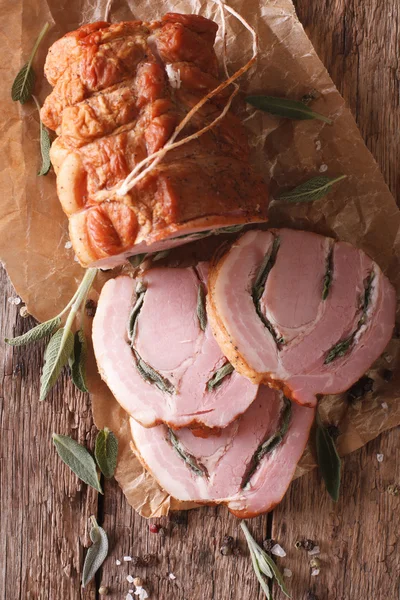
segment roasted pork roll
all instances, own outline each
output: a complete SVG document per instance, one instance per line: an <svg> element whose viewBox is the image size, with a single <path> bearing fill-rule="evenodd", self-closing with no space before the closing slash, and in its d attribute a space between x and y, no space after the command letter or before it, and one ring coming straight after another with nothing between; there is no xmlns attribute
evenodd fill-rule
<svg viewBox="0 0 400 600"><path fill-rule="evenodd" d="M209 314L214 332L222 350L237 371L257 383L263 382L280 389L290 398L303 405L315 406L318 395L343 392L359 379L384 350L390 339L394 328L396 299L394 289L377 264L362 251L346 243L309 232L284 229L266 231L250 231L241 236L214 264L209 274Z"/></svg>
<svg viewBox="0 0 400 600"><path fill-rule="evenodd" d="M216 436L210 436L205 439L196 437L190 429L173 430L163 425L148 430L131 418L131 428L135 452L144 465L152 474L165 491L176 499L211 504L226 504L229 510L240 518L247 518L272 510L282 499L292 479L296 466L302 455L307 442L315 411L292 403L279 392L261 385L257 398L245 413Z"/></svg>
<svg viewBox="0 0 400 600"><path fill-rule="evenodd" d="M58 133L51 150L51 159L57 175L57 191L62 206L69 219L70 236L76 255L83 266L113 267L122 263L131 255L149 253L185 243L202 235L208 235L217 230L266 220L268 197L267 187L262 177L254 172L249 161L249 149L244 129L239 119L230 111L207 132L168 153L130 189L121 190L121 184L134 169L140 170L150 165L141 162L164 147L181 121L198 102L219 85L217 59L213 48L217 27L214 22L196 15L171 14L159 21L150 23L135 21L112 24L103 22L86 25L55 42L49 51L45 67L46 76L54 88L44 103L41 114L44 124ZM230 91L225 89L213 97L196 112L178 137L177 141L208 126L220 115L228 101Z"/></svg>
<svg viewBox="0 0 400 600"><path fill-rule="evenodd" d="M93 344L99 371L121 406L137 421L146 427L151 427L164 422L174 428L189 427L201 429L217 429L224 428L246 410L256 397L258 387L237 373L224 356L214 338L208 322L205 304L208 263L201 263L195 268L157 268L149 270L139 279L122 276L107 282L101 293L93 325Z"/></svg>

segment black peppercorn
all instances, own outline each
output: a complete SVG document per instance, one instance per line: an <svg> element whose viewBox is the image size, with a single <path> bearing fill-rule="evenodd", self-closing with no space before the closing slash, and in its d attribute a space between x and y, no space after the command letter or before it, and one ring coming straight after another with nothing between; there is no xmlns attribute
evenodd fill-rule
<svg viewBox="0 0 400 600"><path fill-rule="evenodd" d="M264 548L266 552L271 552L272 549L276 543L275 540L271 539L265 539L263 542L263 548Z"/></svg>
<svg viewBox="0 0 400 600"><path fill-rule="evenodd" d="M153 554L147 554L143 556L142 561L143 565L146 566L150 566L154 565L157 561L157 557Z"/></svg>
<svg viewBox="0 0 400 600"><path fill-rule="evenodd" d="M365 394L373 389L374 381L373 379L367 376L364 376L354 384L349 390L347 396L349 401L353 401L360 398Z"/></svg>
<svg viewBox="0 0 400 600"><path fill-rule="evenodd" d="M86 301L85 306L85 311L87 316L90 317L94 317L96 312L97 305L96 304L93 300L90 299Z"/></svg>
<svg viewBox="0 0 400 600"><path fill-rule="evenodd" d="M384 381L388 382L392 379L393 375L393 371L392 371L388 369L384 369L382 373L382 377L384 380Z"/></svg>
<svg viewBox="0 0 400 600"><path fill-rule="evenodd" d="M228 545L232 546L234 543L234 538L232 536L226 535L225 535L222 541L223 546L224 545Z"/></svg>
<svg viewBox="0 0 400 600"><path fill-rule="evenodd" d="M309 589L306 596L306 600L318 600L318 597L310 590Z"/></svg>
<svg viewBox="0 0 400 600"><path fill-rule="evenodd" d="M304 549L307 551L311 551L315 546L315 542L309 539L304 539L302 544Z"/></svg>
<svg viewBox="0 0 400 600"><path fill-rule="evenodd" d="M232 546L228 544L223 544L220 549L220 553L224 556L229 556L233 554Z"/></svg>

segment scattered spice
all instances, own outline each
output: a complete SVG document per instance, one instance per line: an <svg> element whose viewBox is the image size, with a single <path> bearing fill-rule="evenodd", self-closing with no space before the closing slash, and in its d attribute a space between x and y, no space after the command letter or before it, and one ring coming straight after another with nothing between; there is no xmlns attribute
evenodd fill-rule
<svg viewBox="0 0 400 600"><path fill-rule="evenodd" d="M316 568L313 568L311 572L311 576L313 576L314 577L319 575L320 573L320 569Z"/></svg>
<svg viewBox="0 0 400 600"><path fill-rule="evenodd" d="M143 559L138 556L134 556L130 559L133 566L137 567L144 566Z"/></svg>
<svg viewBox="0 0 400 600"><path fill-rule="evenodd" d="M149 525L149 529L150 533L157 534L159 533L160 529L159 525L158 525L154 523L150 523Z"/></svg>
<svg viewBox="0 0 400 600"><path fill-rule="evenodd" d="M381 463L382 463L384 459L384 455L379 453L376 456L378 462Z"/></svg>
<svg viewBox="0 0 400 600"><path fill-rule="evenodd" d="M398 496L400 493L400 486L397 484L392 484L388 486L387 491L390 494L394 496Z"/></svg>
<svg viewBox="0 0 400 600"><path fill-rule="evenodd" d="M339 428L335 425L331 424L333 425L328 425L326 428L328 433L333 440L335 443L340 434L340 432Z"/></svg>
<svg viewBox="0 0 400 600"><path fill-rule="evenodd" d="M279 557L284 557L286 556L286 552L284 550L279 544L275 544L272 548L271 550L271 554L272 554Z"/></svg>
<svg viewBox="0 0 400 600"><path fill-rule="evenodd" d="M225 535L222 542L225 545L231 545L231 547L234 543L234 538L232 536L226 535Z"/></svg>
<svg viewBox="0 0 400 600"><path fill-rule="evenodd" d="M296 549L300 549L303 548L303 542L299 540L297 540L294 545Z"/></svg>
<svg viewBox="0 0 400 600"><path fill-rule="evenodd" d="M108 595L109 591L109 589L107 587L103 586L101 586L98 591L98 592L100 596L104 596Z"/></svg>
<svg viewBox="0 0 400 600"><path fill-rule="evenodd" d="M312 548L312 549L308 551L308 554L311 556L315 556L320 554L320 547L317 545Z"/></svg>
<svg viewBox="0 0 400 600"><path fill-rule="evenodd" d="M22 306L20 309L19 313L22 318L26 318L30 315L29 314L28 310L26 306Z"/></svg>
<svg viewBox="0 0 400 600"><path fill-rule="evenodd" d="M315 89L312 89L311 91L301 97L301 102L307 105L313 101L314 100L318 99L321 95L319 91Z"/></svg>
<svg viewBox="0 0 400 600"><path fill-rule="evenodd" d="M307 591L306 600L319 600L317 596L310 590Z"/></svg>
<svg viewBox="0 0 400 600"><path fill-rule="evenodd" d="M311 568L315 568L319 569L321 565L321 562L319 558L315 557L310 560L310 566Z"/></svg>
<svg viewBox="0 0 400 600"><path fill-rule="evenodd" d="M143 586L143 581L140 577L136 577L133 579L133 583L135 587Z"/></svg>
<svg viewBox="0 0 400 600"><path fill-rule="evenodd" d="M382 373L382 378L387 382L391 381L391 380L393 376L393 371L392 371L389 369L384 369Z"/></svg>
<svg viewBox="0 0 400 600"><path fill-rule="evenodd" d="M170 580L176 580L176 576L172 573L168 573L170 574L168 576Z"/></svg>
<svg viewBox="0 0 400 600"><path fill-rule="evenodd" d="M156 555L152 554L147 554L143 556L142 560L143 566L150 566L154 565L157 561L157 559Z"/></svg>
<svg viewBox="0 0 400 600"><path fill-rule="evenodd" d="M373 379L367 376L364 376L354 384L349 390L347 394L348 401L353 401L362 397L367 393L373 390L374 383Z"/></svg>
<svg viewBox="0 0 400 600"><path fill-rule="evenodd" d="M88 299L85 304L85 312L88 317L94 317L96 312L97 305L95 301L90 299Z"/></svg>
<svg viewBox="0 0 400 600"><path fill-rule="evenodd" d="M283 576L288 578L292 577L292 573L293 574L291 570L287 568L284 568L283 572Z"/></svg>
<svg viewBox="0 0 400 600"><path fill-rule="evenodd" d="M314 541L310 539L304 539L302 542L302 547L308 552L313 550L315 546L315 545Z"/></svg>
<svg viewBox="0 0 400 600"><path fill-rule="evenodd" d="M146 590L141 586L137 586L135 591L134 594L134 595L139 597L139 600L146 600L149 596Z"/></svg>
<svg viewBox="0 0 400 600"><path fill-rule="evenodd" d="M129 574L126 578L126 580L130 583L134 583L134 578L130 575Z"/></svg>
<svg viewBox="0 0 400 600"><path fill-rule="evenodd" d="M221 546L220 551L221 555L226 556L232 555L233 554L233 550L231 545L227 544L225 544Z"/></svg>
<svg viewBox="0 0 400 600"><path fill-rule="evenodd" d="M265 551L270 553L272 549L276 544L276 541L272 539L268 538L263 541L263 547Z"/></svg>
<svg viewBox="0 0 400 600"><path fill-rule="evenodd" d="M119 566L121 565L121 561L117 559L115 562L116 565Z"/></svg>
<svg viewBox="0 0 400 600"><path fill-rule="evenodd" d="M387 403L388 402L383 402L382 404L381 402L381 407L385 410L387 410L389 407Z"/></svg>
<svg viewBox="0 0 400 600"><path fill-rule="evenodd" d="M130 556L124 556L123 559L125 562L129 562L132 561L132 557Z"/></svg>

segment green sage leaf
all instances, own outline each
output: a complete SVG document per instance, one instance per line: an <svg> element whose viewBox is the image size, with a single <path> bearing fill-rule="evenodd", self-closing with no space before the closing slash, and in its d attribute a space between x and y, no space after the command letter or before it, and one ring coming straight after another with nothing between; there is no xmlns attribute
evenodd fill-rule
<svg viewBox="0 0 400 600"><path fill-rule="evenodd" d="M128 338L132 344L136 336L137 320L144 301L144 297L146 292L146 286L142 282L138 282L136 289L136 300L134 305L131 311L128 322Z"/></svg>
<svg viewBox="0 0 400 600"><path fill-rule="evenodd" d="M333 245L328 254L325 275L324 274L323 285L322 298L325 302L329 294L330 288L332 283L333 271Z"/></svg>
<svg viewBox="0 0 400 600"><path fill-rule="evenodd" d="M38 172L38 176L45 176L49 171L51 167L50 154L51 142L47 128L43 124L40 119L40 147L42 160L42 164L40 169Z"/></svg>
<svg viewBox="0 0 400 600"><path fill-rule="evenodd" d="M132 266L132 267L136 268L140 266L140 264L142 264L147 257L148 255L147 253L143 253L141 254L137 254L128 258L128 260Z"/></svg>
<svg viewBox="0 0 400 600"><path fill-rule="evenodd" d="M74 336L72 332L63 327L56 332L51 338L46 350L44 358L45 362L43 368L41 379L40 401L44 400L50 390L54 385L58 378L62 369L67 363L74 350Z"/></svg>
<svg viewBox="0 0 400 600"><path fill-rule="evenodd" d="M89 547L87 551L83 568L82 579L82 586L84 587L94 578L96 573L103 563L108 554L108 538L104 529L98 525L94 516L91 517L92 527L90 531L90 537L92 541L92 546Z"/></svg>
<svg viewBox="0 0 400 600"><path fill-rule="evenodd" d="M198 288L197 309L197 315L199 322L201 330L205 331L207 324L206 301L205 291L203 283L200 283Z"/></svg>
<svg viewBox="0 0 400 600"><path fill-rule="evenodd" d="M118 440L112 431L111 431L106 427L97 434L95 445L95 457L97 464L104 476L108 479L113 477L117 463L118 449Z"/></svg>
<svg viewBox="0 0 400 600"><path fill-rule="evenodd" d="M316 445L318 464L320 473L325 483L326 488L332 499L337 503L339 496L341 473L341 460L338 454L335 443L327 428L325 428L317 411L316 422Z"/></svg>
<svg viewBox="0 0 400 600"><path fill-rule="evenodd" d="M32 63L38 48L49 27L47 22L42 29L35 43L27 63L21 68L14 80L11 91L11 97L13 101L19 101L22 105L31 98L35 80L35 75L32 67Z"/></svg>
<svg viewBox="0 0 400 600"><path fill-rule="evenodd" d="M277 198L277 200L284 201L290 203L311 202L319 200L326 195L334 184L346 178L346 175L342 175L335 178L331 178L324 176L317 176L301 184L292 190L280 194Z"/></svg>
<svg viewBox="0 0 400 600"><path fill-rule="evenodd" d="M214 373L207 383L207 387L208 391L211 391L217 387L221 384L225 377L229 376L234 370L234 368L231 363L227 362Z"/></svg>
<svg viewBox="0 0 400 600"><path fill-rule="evenodd" d="M35 81L35 74L30 64L31 63L26 63L20 70L17 75L12 85L11 93L11 97L13 101L18 101L22 104L26 103L31 97Z"/></svg>
<svg viewBox="0 0 400 600"><path fill-rule="evenodd" d="M272 96L260 95L256 95L246 97L246 102L258 109L280 117L298 120L306 120L315 119L320 120L329 124L332 124L332 120L319 113L314 111L307 105L300 101L296 101L285 98L281 98Z"/></svg>
<svg viewBox="0 0 400 600"><path fill-rule="evenodd" d="M71 370L71 377L74 384L79 390L85 393L89 391L87 387L86 378L87 345L86 337L83 330L81 329L74 334L74 347L73 354L69 359L69 363Z"/></svg>
<svg viewBox="0 0 400 600"><path fill-rule="evenodd" d="M282 576L277 566L273 560L255 541L251 535L245 523L242 521L240 525L245 536L250 552L255 573L262 588L268 599L272 597L269 589L262 575L275 580L284 594L289 598L291 597L287 589Z"/></svg>
<svg viewBox="0 0 400 600"><path fill-rule="evenodd" d="M36 326L24 334L20 336L13 338L5 338L6 343L12 346L20 346L32 343L40 340L50 335L60 326L61 322L61 317L54 317L56 318L47 321Z"/></svg>
<svg viewBox="0 0 400 600"><path fill-rule="evenodd" d="M103 493L101 488L96 469L96 465L94 460L87 449L68 436L57 434L53 434L52 438L58 454L63 461L77 476L80 480L94 488L98 492Z"/></svg>
<svg viewBox="0 0 400 600"><path fill-rule="evenodd" d="M174 433L172 429L168 429L169 436L169 440L175 450L191 469L195 473L200 476L203 476L207 474L206 470L203 466L199 464L195 457L187 452L182 446L179 440Z"/></svg>
<svg viewBox="0 0 400 600"><path fill-rule="evenodd" d="M141 375L143 379L149 383L154 384L162 391L171 394L175 393L175 389L173 385L169 380L165 378L157 371L145 362L135 350L133 350L134 355L136 359L136 366L140 375Z"/></svg>

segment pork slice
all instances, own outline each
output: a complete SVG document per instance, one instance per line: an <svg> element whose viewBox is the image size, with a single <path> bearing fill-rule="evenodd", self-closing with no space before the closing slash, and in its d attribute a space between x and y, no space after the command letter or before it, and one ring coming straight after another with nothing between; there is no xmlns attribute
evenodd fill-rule
<svg viewBox="0 0 400 600"><path fill-rule="evenodd" d="M223 351L238 371L258 383L267 382L279 388L300 404L315 405L318 395L343 392L359 379L384 350L392 334L395 316L395 291L378 266L363 252L346 243L340 242L309 232L282 229L264 232L254 231L244 234L213 267L210 274L209 312L215 334ZM260 284L259 275L262 271L265 276Z"/></svg>
<svg viewBox="0 0 400 600"><path fill-rule="evenodd" d="M206 292L208 264L202 263L196 268L177 269L157 268L149 271L138 281L125 276L106 282L101 293L93 325L93 344L99 371L120 404L132 417L146 427L151 427L164 422L175 428L187 427L215 429L224 428L246 410L256 397L258 388L231 368L217 385L210 384L216 374L227 362L213 336L205 314L203 320L198 316L205 307L203 296ZM139 299L139 305L134 327L129 335L129 325L132 308ZM135 292L139 283L144 291Z"/></svg>
<svg viewBox="0 0 400 600"><path fill-rule="evenodd" d="M136 420L131 419L131 428L134 445L139 458L159 483L169 494L178 499L213 504L226 504L230 511L242 518L250 517L273 509L281 500L293 476L295 468L305 448L314 416L314 410L298 406L288 407L281 393L261 385L256 399L243 415L220 432L218 436L210 436L205 439L196 437L190 429L174 431L163 425L150 429L143 428ZM262 445L269 442L281 430L282 439L262 457L259 452ZM282 431L282 414L286 415L289 407L289 424L286 433ZM254 458L259 454L259 459Z"/></svg>

